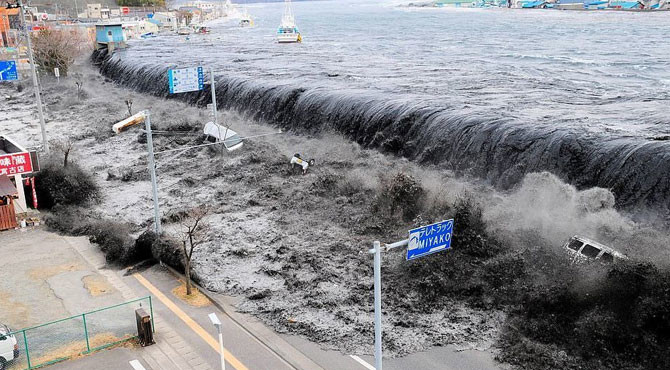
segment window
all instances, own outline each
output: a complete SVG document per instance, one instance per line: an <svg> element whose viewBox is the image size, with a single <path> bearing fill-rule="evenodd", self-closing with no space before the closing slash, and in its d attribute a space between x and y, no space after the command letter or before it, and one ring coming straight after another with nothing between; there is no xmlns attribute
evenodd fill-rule
<svg viewBox="0 0 670 370"><path fill-rule="evenodd" d="M582 255L592 258L596 258L601 251L601 250L595 247L588 244L586 244L583 248L581 252Z"/></svg>
<svg viewBox="0 0 670 370"><path fill-rule="evenodd" d="M570 241L567 247L570 249L577 251L580 249L583 243L581 241L573 239L573 240Z"/></svg>
<svg viewBox="0 0 670 370"><path fill-rule="evenodd" d="M612 254L606 252L600 257L600 261L601 260L606 263L612 263L614 262L614 258Z"/></svg>
<svg viewBox="0 0 670 370"><path fill-rule="evenodd" d="M108 31L107 33L109 37L110 36L111 38L112 35L112 31Z"/></svg>

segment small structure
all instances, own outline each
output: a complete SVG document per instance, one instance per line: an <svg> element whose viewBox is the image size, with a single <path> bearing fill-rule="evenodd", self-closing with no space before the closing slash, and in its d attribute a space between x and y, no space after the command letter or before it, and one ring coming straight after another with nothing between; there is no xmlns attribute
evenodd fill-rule
<svg viewBox="0 0 670 370"><path fill-rule="evenodd" d="M18 193L17 189L11 181L6 175L0 175L0 231L17 228L17 222L15 210L13 202Z"/></svg>
<svg viewBox="0 0 670 370"><path fill-rule="evenodd" d="M107 48L110 53L117 48L123 48L127 47L125 34L121 23L114 23L104 24L96 24L96 50Z"/></svg>
<svg viewBox="0 0 670 370"><path fill-rule="evenodd" d="M6 194L2 196L11 198L11 203L16 214L22 214L28 212L23 181L23 175L30 174L38 169L37 157L33 155L24 148L7 136L0 136L0 177L9 179L9 183L13 186L14 192L10 195Z"/></svg>

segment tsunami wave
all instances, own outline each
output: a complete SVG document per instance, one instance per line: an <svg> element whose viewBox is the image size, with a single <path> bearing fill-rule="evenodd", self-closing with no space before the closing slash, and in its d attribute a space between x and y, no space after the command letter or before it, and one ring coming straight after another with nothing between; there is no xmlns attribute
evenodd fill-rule
<svg viewBox="0 0 670 370"><path fill-rule="evenodd" d="M219 76L216 86L217 105L235 110L249 117L298 132L315 133L325 129L335 131L365 147L404 157L417 162L466 173L487 180L500 189L510 189L519 183L528 172L549 171L579 188L602 187L610 190L616 195L617 207L631 211L650 208L668 214L670 189L670 142L667 137L648 138L608 136L604 134L587 134L568 127L540 125L536 126L493 114L463 113L456 108L417 103L406 99L390 99L381 94L300 87L277 83L255 81L248 78ZM92 59L103 75L115 82L144 93L148 93L167 98L172 96L168 92L167 66L150 66L134 63L102 50L94 52ZM197 105L205 105L211 102L211 92L207 85L204 91L180 94L178 98Z"/></svg>

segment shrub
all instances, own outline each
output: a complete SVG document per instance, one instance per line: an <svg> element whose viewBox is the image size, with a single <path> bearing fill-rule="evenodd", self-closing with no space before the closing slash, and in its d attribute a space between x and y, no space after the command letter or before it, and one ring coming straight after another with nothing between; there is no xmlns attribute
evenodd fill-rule
<svg viewBox="0 0 670 370"><path fill-rule="evenodd" d="M378 214L383 217L390 218L394 217L397 212L401 214L403 221L411 221L421 210L421 204L425 196L425 192L421 185L413 176L401 172L389 179L383 176L380 181L380 188L373 205L373 212Z"/></svg>
<svg viewBox="0 0 670 370"><path fill-rule="evenodd" d="M162 236L155 239L151 247L151 251L154 258L164 263L180 272L184 272L184 261L182 249L177 241L167 236Z"/></svg>
<svg viewBox="0 0 670 370"><path fill-rule="evenodd" d="M36 186L39 204L43 208L50 209L57 205L81 205L95 198L98 194L98 188L90 174L82 170L79 166L74 163L70 163L67 167L62 167L52 162L48 162L36 176Z"/></svg>

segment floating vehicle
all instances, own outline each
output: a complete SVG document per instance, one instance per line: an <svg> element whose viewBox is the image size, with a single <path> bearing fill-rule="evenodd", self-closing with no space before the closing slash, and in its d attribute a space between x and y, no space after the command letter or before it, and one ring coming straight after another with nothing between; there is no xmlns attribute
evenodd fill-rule
<svg viewBox="0 0 670 370"><path fill-rule="evenodd" d="M211 29L209 27L205 26L195 26L194 28L194 32L197 34L207 34L211 33Z"/></svg>
<svg viewBox="0 0 670 370"><path fill-rule="evenodd" d="M291 0L285 0L285 11L280 25L278 30L277 37L277 41L280 43L298 43L302 42L302 37L296 25L293 13L291 7Z"/></svg>
<svg viewBox="0 0 670 370"><path fill-rule="evenodd" d="M146 33L145 33L140 36L142 39L153 38L157 37L158 36L154 33L152 32L148 32Z"/></svg>
<svg viewBox="0 0 670 370"><path fill-rule="evenodd" d="M177 34L182 35L190 35L191 33L191 29L188 27L181 27L177 30Z"/></svg>
<svg viewBox="0 0 670 370"><path fill-rule="evenodd" d="M567 250L573 257L573 262L576 263L585 262L595 260L609 264L624 260L628 260L629 258L623 254L609 247L592 240L576 235L564 244L563 248Z"/></svg>
<svg viewBox="0 0 670 370"><path fill-rule="evenodd" d="M213 122L207 122L204 128L204 132L207 141L214 143L223 141L225 148L230 152L238 149L242 147L244 143L243 140L236 132L229 128L222 125L216 124Z"/></svg>

